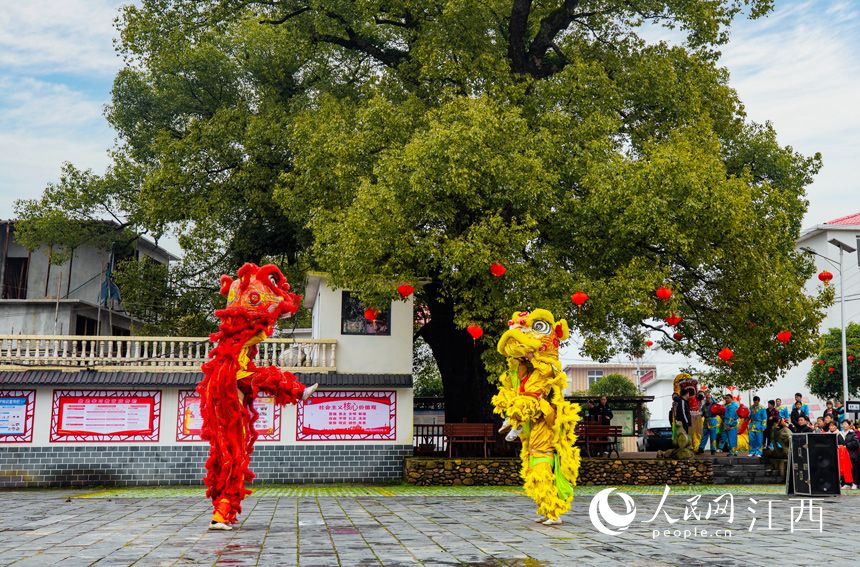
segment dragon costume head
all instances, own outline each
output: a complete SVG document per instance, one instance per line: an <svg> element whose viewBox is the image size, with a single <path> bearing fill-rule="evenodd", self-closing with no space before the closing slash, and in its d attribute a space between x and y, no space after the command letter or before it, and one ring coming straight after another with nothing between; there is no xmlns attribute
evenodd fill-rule
<svg viewBox="0 0 860 567"><path fill-rule="evenodd" d="M497 351L508 359L518 359L523 358L530 354L537 356L558 357L559 342L569 339L569 330L567 322L563 319L556 321L551 312L545 309L536 309L530 312L526 311L515 312L508 322L509 330L504 333L497 344Z"/></svg>
<svg viewBox="0 0 860 567"><path fill-rule="evenodd" d="M290 286L283 274L277 266L270 264L260 267L252 263L245 263L237 272L236 280L227 275L222 275L220 293L228 298L226 308L214 312L224 323L236 319L254 323L265 328L267 336L271 334L273 326L281 316L290 316L296 312L299 306L300 296L290 292ZM222 322L222 331L225 326Z"/></svg>

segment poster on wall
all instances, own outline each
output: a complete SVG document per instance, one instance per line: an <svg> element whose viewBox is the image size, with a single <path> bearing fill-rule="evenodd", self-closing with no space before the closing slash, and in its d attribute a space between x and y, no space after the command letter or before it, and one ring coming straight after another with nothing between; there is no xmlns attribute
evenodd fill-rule
<svg viewBox="0 0 860 567"><path fill-rule="evenodd" d="M27 443L32 442L33 435L32 431L35 402L35 390L0 390L0 443Z"/></svg>
<svg viewBox="0 0 860 567"><path fill-rule="evenodd" d="M394 391L383 392L373 391L327 391L316 393L309 399L297 405L297 418L296 441L358 440L394 440L396 436L396 395Z"/></svg>
<svg viewBox="0 0 860 567"><path fill-rule="evenodd" d="M200 412L200 401L199 394L193 390L181 390L179 393L176 437L176 441L201 441L202 418ZM259 435L258 441L280 441L281 408L275 404L275 398L261 395L254 401L254 407L258 414L258 418L255 424L255 428Z"/></svg>
<svg viewBox="0 0 860 567"><path fill-rule="evenodd" d="M50 442L143 442L159 440L159 428L161 391L115 390L55 390L53 394L51 429Z"/></svg>

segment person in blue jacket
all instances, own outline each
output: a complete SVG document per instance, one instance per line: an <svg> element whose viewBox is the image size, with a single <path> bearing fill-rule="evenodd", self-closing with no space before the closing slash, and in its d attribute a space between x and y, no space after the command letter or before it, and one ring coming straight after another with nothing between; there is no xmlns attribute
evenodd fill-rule
<svg viewBox="0 0 860 567"><path fill-rule="evenodd" d="M790 419L791 412L791 408L782 404L781 398L776 398L775 403L779 418L787 421L787 423Z"/></svg>
<svg viewBox="0 0 860 567"><path fill-rule="evenodd" d="M711 408L714 401L710 393L704 394L699 393L696 397L702 402L701 410L703 422L701 441L696 454L703 454L706 446L710 441L710 451L713 456L716 452L717 444L717 436L719 425L718 418L712 413Z"/></svg>
<svg viewBox="0 0 860 567"><path fill-rule="evenodd" d="M749 436L749 456L762 456L763 445L764 441L764 433L767 426L767 411L760 403L760 396L754 396L753 400L753 404L750 409Z"/></svg>
<svg viewBox="0 0 860 567"><path fill-rule="evenodd" d="M728 456L737 456L738 434L738 426L739 418L737 412L739 405L729 394L725 394L725 412L722 419L722 428L728 451Z"/></svg>

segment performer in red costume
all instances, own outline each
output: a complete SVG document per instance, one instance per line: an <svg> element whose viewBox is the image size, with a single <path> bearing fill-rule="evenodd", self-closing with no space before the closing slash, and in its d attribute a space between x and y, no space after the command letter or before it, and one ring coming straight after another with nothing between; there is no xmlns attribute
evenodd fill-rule
<svg viewBox="0 0 860 567"><path fill-rule="evenodd" d="M227 296L227 307L214 313L221 321L218 332L211 335L209 339L217 344L209 354L210 360L202 365L204 377L197 387L201 400L202 438L210 442L210 452L206 464L207 473L203 481L215 509L209 529L230 530L241 510L241 500L252 491L244 487L255 476L248 466L257 436L254 424L259 416L252 404L260 391L272 396L278 404L296 403L309 397L317 389L317 383L306 388L295 376L274 366L259 368L253 363L260 342L270 336L279 317L292 315L297 312L300 296L289 292L290 287L281 271L271 263L261 267L247 262L238 271L236 280L226 275L222 276L220 293Z"/></svg>

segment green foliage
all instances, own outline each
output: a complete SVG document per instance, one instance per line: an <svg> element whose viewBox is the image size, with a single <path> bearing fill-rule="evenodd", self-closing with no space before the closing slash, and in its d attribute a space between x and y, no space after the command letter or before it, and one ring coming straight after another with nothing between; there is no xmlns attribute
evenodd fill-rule
<svg viewBox="0 0 860 567"><path fill-rule="evenodd" d="M415 297L446 332L422 331L448 384L462 378L463 359L482 353L489 366L496 357L491 348L512 309L541 306L565 317L584 338L584 354L600 359L640 352L643 332L658 331L665 350L698 356L713 369L703 381L756 389L812 353L816 330L831 291L808 297L802 289L815 266L793 249L806 206L804 189L820 166L820 156L807 157L779 144L771 125L750 123L717 58L732 19L744 5L755 18L771 10L770 0L543 2L499 0L352 2L341 1L145 0L122 11L120 50L130 64L118 74L108 117L120 136L113 163L104 176L62 179L40 208L18 210L34 226L55 212L94 214L105 207L135 231L160 235L173 230L186 252L181 281L186 290L214 285L218 274L242 261L272 256L299 269L313 267L331 272L333 284L353 289L368 303L389 299L399 281L423 282ZM647 44L639 35L644 21L677 27L686 34L686 45ZM486 332L474 350L472 341L441 341L474 321ZM680 343L660 320L673 311L682 315ZM592 297L580 311L567 299L576 289ZM676 292L668 303L658 302L652 292L662 284ZM776 349L774 333L790 328L795 340ZM726 345L736 352L732 364L721 364L715 354ZM492 278L487 268L495 260L509 268L503 278ZM461 360L439 361L451 349L461 350Z"/></svg>
<svg viewBox="0 0 860 567"><path fill-rule="evenodd" d="M810 393L822 399L843 399L841 329L837 328L832 328L820 338L818 351L806 378L806 383L809 388ZM846 327L847 356L855 357L853 361L848 361L848 392L850 397L860 394L860 323L849 323ZM834 371L830 372L831 367Z"/></svg>
<svg viewBox="0 0 860 567"><path fill-rule="evenodd" d="M608 374L593 382L588 390L588 395L597 396L636 396L640 395L635 385L628 376L620 374Z"/></svg>

